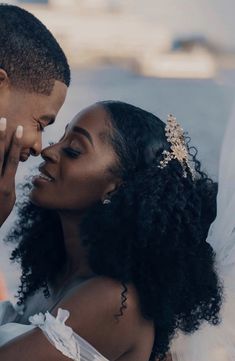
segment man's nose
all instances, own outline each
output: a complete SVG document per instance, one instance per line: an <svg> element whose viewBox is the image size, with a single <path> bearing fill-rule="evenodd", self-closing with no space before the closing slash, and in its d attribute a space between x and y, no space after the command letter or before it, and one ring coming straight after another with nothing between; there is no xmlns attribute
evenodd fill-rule
<svg viewBox="0 0 235 361"><path fill-rule="evenodd" d="M42 140L41 133L40 135L37 139L33 145L30 149L30 153L32 156L36 156L40 155L40 154L42 150Z"/></svg>

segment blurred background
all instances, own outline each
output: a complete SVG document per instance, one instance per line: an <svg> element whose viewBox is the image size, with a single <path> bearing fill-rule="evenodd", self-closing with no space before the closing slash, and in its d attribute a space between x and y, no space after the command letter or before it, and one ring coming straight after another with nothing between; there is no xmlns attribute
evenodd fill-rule
<svg viewBox="0 0 235 361"><path fill-rule="evenodd" d="M204 170L213 178L217 178L220 147L225 128L233 103L235 92L235 24L234 20L235 4L233 0L58 0L24 1L5 1L20 6L30 11L42 21L53 33L66 53L72 69L72 82L66 102L59 114L56 123L44 132L44 147L51 141L55 141L62 135L64 127L79 110L98 100L115 99L126 101L153 112L163 120L172 112L192 138L192 144L197 146ZM0 245L0 266L6 280L8 296L13 302L18 283L18 269L8 261L11 248L2 243ZM17 176L17 184L23 182L25 175L40 163L40 159L31 159L25 164L21 164ZM5 236L15 218L15 210L0 231L1 239Z"/></svg>

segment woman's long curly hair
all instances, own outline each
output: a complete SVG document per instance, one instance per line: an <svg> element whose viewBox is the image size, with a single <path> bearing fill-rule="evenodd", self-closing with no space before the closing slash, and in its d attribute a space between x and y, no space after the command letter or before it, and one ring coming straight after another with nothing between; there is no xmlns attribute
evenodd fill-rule
<svg viewBox="0 0 235 361"><path fill-rule="evenodd" d="M124 287L120 312L121 316L125 307L125 301L128 296L128 284L133 284L138 293L142 315L147 319L152 320L155 326L155 339L150 360L162 359L168 350L170 342L177 328L187 333L197 330L204 319L213 324L219 324L219 312L222 300L222 287L215 271L215 254L211 246L206 241L208 229L216 214L216 201L217 185L202 172L200 163L196 158L196 149L187 145L196 176L193 180L189 169L187 169L187 177L183 177L183 169L178 160L171 160L164 169L159 168L163 150L171 150L165 134L165 123L151 113L126 103L114 101L106 101L97 103L104 108L109 116L109 139L115 150L119 160L117 167L113 170L122 180L121 186L112 197L110 204L104 205L100 202L91 207L83 217L80 227L82 241L87 248L90 265L95 274L107 276L120 281ZM21 284L19 291L19 302L24 302L29 295L42 288L46 297L48 293L48 283L53 282L66 261L64 243L59 218L55 211L41 209L25 200L19 209L19 217L7 240L19 242L10 259L20 261L22 269Z"/></svg>

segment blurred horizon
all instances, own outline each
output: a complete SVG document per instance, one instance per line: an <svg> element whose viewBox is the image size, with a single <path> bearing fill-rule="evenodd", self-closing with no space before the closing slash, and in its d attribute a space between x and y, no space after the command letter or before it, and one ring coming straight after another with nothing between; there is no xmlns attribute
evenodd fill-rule
<svg viewBox="0 0 235 361"><path fill-rule="evenodd" d="M235 6L228 0L223 2L208 0L204 1L168 0L148 0L144 2L137 0L38 0L14 0L9 3L17 4L30 11L48 27L60 43L73 67L91 68L99 64L105 65L112 64L128 68L134 73L157 78L175 78L206 79L215 78L224 69L235 69L235 26L231 14Z"/></svg>
<svg viewBox="0 0 235 361"><path fill-rule="evenodd" d="M181 36L187 34L203 34L210 40L231 50L235 51L235 27L234 22L235 2L232 0L189 0L147 0L144 2L141 0L40 0L13 0L4 2L26 7L31 4L51 4L54 8L63 6L68 8L79 6L90 10L99 9L113 9L134 15L140 16L150 21L157 23L166 28L177 36Z"/></svg>

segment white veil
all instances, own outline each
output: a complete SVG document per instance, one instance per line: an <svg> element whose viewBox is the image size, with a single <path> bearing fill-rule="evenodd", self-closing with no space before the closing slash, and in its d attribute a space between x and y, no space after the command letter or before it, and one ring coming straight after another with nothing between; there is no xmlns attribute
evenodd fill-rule
<svg viewBox="0 0 235 361"><path fill-rule="evenodd" d="M173 361L235 361L235 106L226 129L220 157L219 176L219 188L217 198L217 216L210 228L207 240L212 246L216 252L217 272L224 285L224 302L220 313L222 321L218 327L205 322L199 330L189 335L179 333L172 342L171 351Z"/></svg>

